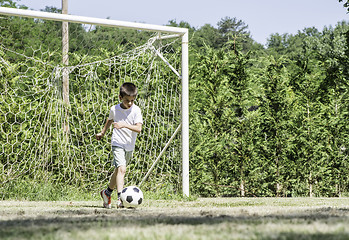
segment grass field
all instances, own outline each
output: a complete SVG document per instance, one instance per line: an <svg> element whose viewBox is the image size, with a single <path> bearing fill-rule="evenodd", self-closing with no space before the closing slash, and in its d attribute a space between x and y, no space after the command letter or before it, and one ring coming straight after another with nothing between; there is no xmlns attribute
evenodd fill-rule
<svg viewBox="0 0 349 240"><path fill-rule="evenodd" d="M267 239L345 239L349 239L349 198L200 198L192 201L146 200L142 206L136 209L103 209L100 202L46 202L0 201L0 239L153 239Z"/></svg>

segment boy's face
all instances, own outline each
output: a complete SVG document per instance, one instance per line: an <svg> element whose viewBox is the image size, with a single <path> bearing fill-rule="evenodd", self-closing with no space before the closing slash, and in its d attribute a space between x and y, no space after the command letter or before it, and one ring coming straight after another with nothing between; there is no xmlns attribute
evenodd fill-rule
<svg viewBox="0 0 349 240"><path fill-rule="evenodd" d="M127 96L127 95L123 97L120 94L119 98L121 102L121 106L123 109L127 109L131 108L131 107L133 104L136 98L135 96Z"/></svg>

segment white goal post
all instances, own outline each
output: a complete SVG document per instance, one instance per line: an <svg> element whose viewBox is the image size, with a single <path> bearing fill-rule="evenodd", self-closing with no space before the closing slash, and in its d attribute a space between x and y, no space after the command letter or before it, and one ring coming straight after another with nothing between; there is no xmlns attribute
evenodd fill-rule
<svg viewBox="0 0 349 240"><path fill-rule="evenodd" d="M188 58L188 29L183 28L155 25L140 23L120 21L80 16L45 12L11 8L0 7L0 14L10 16L25 17L38 19L51 20L63 22L86 24L91 24L99 26L124 28L127 29L142 30L161 33L171 34L181 38L181 76L180 74L182 88L181 97L181 114L181 118L182 158L182 188L184 196L189 196L189 80L188 73L189 75L188 66L189 61Z"/></svg>

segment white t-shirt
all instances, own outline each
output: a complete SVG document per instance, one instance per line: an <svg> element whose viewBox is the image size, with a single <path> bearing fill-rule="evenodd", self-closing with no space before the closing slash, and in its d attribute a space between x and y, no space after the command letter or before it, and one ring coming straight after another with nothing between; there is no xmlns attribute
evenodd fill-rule
<svg viewBox="0 0 349 240"><path fill-rule="evenodd" d="M119 103L111 108L108 119L117 122L126 122L127 124L134 125L138 123L142 123L143 125L143 120L140 108L134 104L128 109L122 109ZM127 151L130 151L134 150L137 134L137 132L132 131L126 128L117 129L113 127L113 131L111 141L111 146L117 146L123 148Z"/></svg>

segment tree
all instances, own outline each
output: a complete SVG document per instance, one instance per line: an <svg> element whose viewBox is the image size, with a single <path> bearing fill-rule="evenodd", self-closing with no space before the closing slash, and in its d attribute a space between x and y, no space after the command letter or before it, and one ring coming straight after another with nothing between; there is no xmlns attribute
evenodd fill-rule
<svg viewBox="0 0 349 240"><path fill-rule="evenodd" d="M15 8L17 6L16 2L14 2L11 0L0 0L0 6L5 7L10 7Z"/></svg>
<svg viewBox="0 0 349 240"><path fill-rule="evenodd" d="M194 175L192 180L197 187L201 195L208 196L216 195L245 196L255 190L248 188L254 185L250 179L253 171L249 168L255 164L250 160L254 158L253 144L256 124L254 124L256 117L253 111L247 110L253 105L249 84L250 79L247 70L249 62L249 55L243 54L237 50L224 49L216 50L207 46L197 54L191 75L192 79L190 88L191 94L191 111L190 115L191 123L191 156Z"/></svg>
<svg viewBox="0 0 349 240"><path fill-rule="evenodd" d="M188 31L195 31L195 28L191 26L188 22L184 21L180 21L178 24L176 21L177 20L169 20L168 24L165 25L169 26L176 27L186 28L190 30Z"/></svg>
<svg viewBox="0 0 349 240"><path fill-rule="evenodd" d="M190 90L193 97L190 99L192 108L190 116L191 122L191 149L192 161L192 165L196 167L191 169L197 173L191 179L197 187L198 192L203 195L208 196L214 196L219 194L219 184L232 184L234 176L226 171L227 168L232 168L231 155L233 147L232 122L234 118L234 111L232 107L234 99L227 74L231 71L228 55L223 50L217 51L207 46L204 53L197 53L197 60L191 74L192 78ZM222 168L226 169L223 172Z"/></svg>
<svg viewBox="0 0 349 240"><path fill-rule="evenodd" d="M247 31L248 27L242 20L238 20L235 18L225 17L220 20L217 25L218 25L218 29L221 34L223 38L227 38L227 40L230 40L232 36L237 35L244 35L249 36L251 32Z"/></svg>
<svg viewBox="0 0 349 240"><path fill-rule="evenodd" d="M339 0L339 2L343 2L343 7L347 8L348 13L349 11L349 0L345 1L341 0Z"/></svg>
<svg viewBox="0 0 349 240"><path fill-rule="evenodd" d="M260 109L261 113L260 124L260 138L264 140L260 150L261 156L260 156L268 167L267 171L269 175L269 184L270 190L274 192L278 196L285 195L291 186L290 181L290 170L292 166L288 160L288 156L292 150L292 142L294 137L291 130L291 123L290 119L292 118L294 101L292 89L289 86L290 77L286 67L287 65L288 59L284 58L278 58L270 57L269 62L266 66L265 73L261 78L264 93L260 101L261 103Z"/></svg>
<svg viewBox="0 0 349 240"><path fill-rule="evenodd" d="M218 46L223 47L230 41L234 41L234 45L233 48L236 49L238 45L244 52L248 52L248 47L247 45L251 44L251 40L250 33L247 29L248 29L248 25L244 24L246 23L241 20L237 20L236 18L225 17L220 20L217 25L218 25L218 32L220 33L220 37L218 40Z"/></svg>
<svg viewBox="0 0 349 240"><path fill-rule="evenodd" d="M220 35L219 31L216 28L209 24L206 24L200 28L196 31L195 32L191 42L195 49L199 50L201 49L205 49L205 45L206 46L216 49L219 49L220 47L219 43Z"/></svg>

